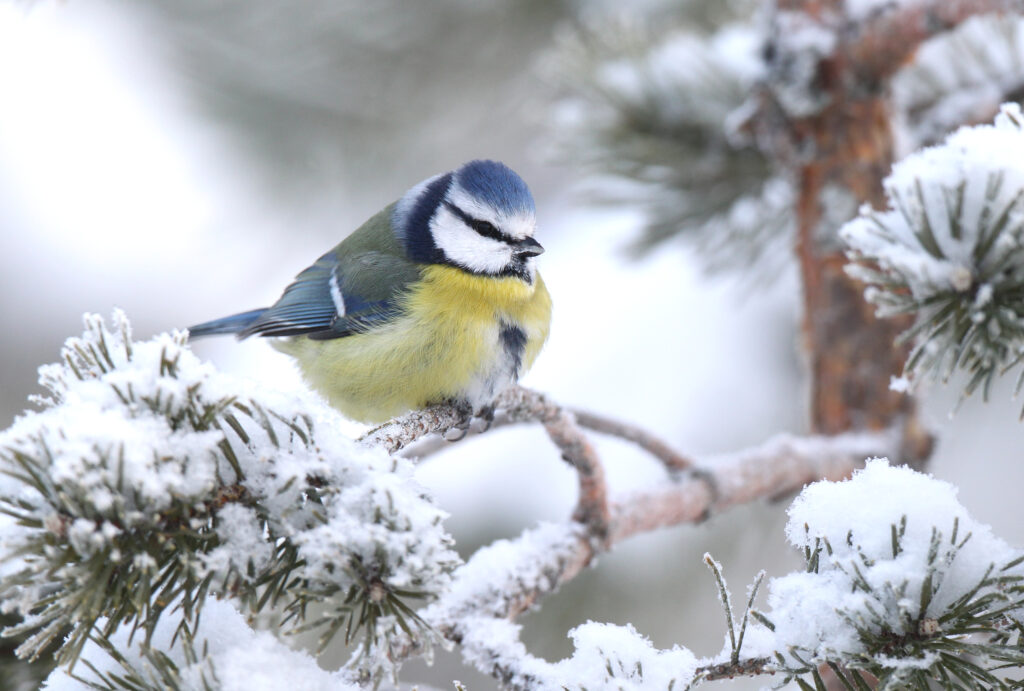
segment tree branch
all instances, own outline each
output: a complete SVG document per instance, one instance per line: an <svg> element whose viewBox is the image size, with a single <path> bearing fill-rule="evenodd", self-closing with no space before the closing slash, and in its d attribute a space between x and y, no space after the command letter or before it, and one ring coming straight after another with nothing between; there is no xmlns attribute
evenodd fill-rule
<svg viewBox="0 0 1024 691"><path fill-rule="evenodd" d="M862 465L865 456L898 454L901 434L893 430L881 433L852 433L828 437L777 437L751 449L705 461L689 473L658 489L630 494L609 507L607 540L595 542L591 528L576 521L529 530L514 541L501 541L479 551L456 573L452 588L436 602L422 611L423 618L443 637L462 646L465 660L499 679L510 688L534 689L537 679L535 675L546 663L529 655L518 640L518 629L508 622L575 577L600 553L629 537L658 528L700 521L731 507L761 498L773 498L793 492L814 479L841 479ZM746 669L709 667L709 673L722 676L768 671L755 660ZM391 651L400 660L421 651L409 641ZM546 401L544 397L525 391L522 411L530 407L527 399ZM506 621L499 637L493 628Z"/></svg>
<svg viewBox="0 0 1024 691"><path fill-rule="evenodd" d="M861 22L851 24L842 41L843 50L859 80L863 82L876 82L890 77L911 58L921 44L932 37L952 29L975 15L1014 12L1024 12L1024 0L923 0L918 2L894 3L892 7L880 11Z"/></svg>
<svg viewBox="0 0 1024 691"><path fill-rule="evenodd" d="M579 494L577 506L572 516L574 520L587 526L589 534L602 542L607 541L609 533L609 511L606 482L602 463L592 446L580 430L573 415L562 408L554 417L544 421L545 429L549 437L561 451L563 459L576 469L579 483Z"/></svg>
<svg viewBox="0 0 1024 691"><path fill-rule="evenodd" d="M396 418L367 432L360 440L364 444L383 447L390 453L406 452L415 458L422 459L448 447L452 443L441 436L448 431L466 424L466 417L451 405L438 405ZM576 409L570 411L578 426L633 443L663 463L671 471L688 470L693 464L693 460L678 452L652 433L637 426L594 413ZM468 429L469 436L516 424L555 420L564 410L550 401L544 394L521 387L512 387L498 396L495 402L496 413L492 422L484 429Z"/></svg>
<svg viewBox="0 0 1024 691"><path fill-rule="evenodd" d="M689 458L678 453L664 442L643 429L624 422L585 411L575 410L574 413L577 423L581 426L599 433L629 441L635 444L662 462L668 470L681 471L689 469L693 466L693 461Z"/></svg>

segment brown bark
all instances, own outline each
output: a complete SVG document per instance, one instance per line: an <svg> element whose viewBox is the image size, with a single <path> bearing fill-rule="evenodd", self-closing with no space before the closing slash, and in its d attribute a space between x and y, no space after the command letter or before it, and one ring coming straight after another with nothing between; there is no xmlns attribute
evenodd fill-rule
<svg viewBox="0 0 1024 691"><path fill-rule="evenodd" d="M825 104L811 115L788 116L769 93L755 129L766 135L781 163L794 169L798 187L796 248L804 289L804 339L811 375L811 426L816 433L831 434L860 429L878 430L902 423L906 432L902 461L919 464L931 454L931 439L918 422L913 397L889 390L890 378L901 373L909 350L894 343L910 323L904 319L878 319L863 297L863 286L844 273L845 257L835 234L844 218L831 216L825 207L838 191L858 204L885 205L882 181L893 163L893 137L885 83L926 39L948 29L977 12L1019 8L1023 0L948 0L885 6L858 24L844 19L842 0L779 0L778 9L803 12L836 37L834 50L820 59L808 88L810 101ZM776 64L788 65L786 35L776 37Z"/></svg>

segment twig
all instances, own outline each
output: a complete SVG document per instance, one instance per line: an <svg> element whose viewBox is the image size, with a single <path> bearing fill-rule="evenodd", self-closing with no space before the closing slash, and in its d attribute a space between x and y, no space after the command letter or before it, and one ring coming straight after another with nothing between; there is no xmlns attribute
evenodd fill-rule
<svg viewBox="0 0 1024 691"><path fill-rule="evenodd" d="M544 394L521 387L512 387L500 395L494 403L499 412L490 428L534 420L543 424L548 435L559 449L564 460L576 469L579 481L579 499L572 519L586 526L591 537L603 542L608 536L609 514L607 492L603 467L597 454L578 426L572 413L552 402ZM395 453L432 434L443 434L452 429L463 427L469 422L464 412L452 405L438 405L401 416L370 431L359 440L362 444L382 446L390 453ZM641 432L645 439L651 436Z"/></svg>
<svg viewBox="0 0 1024 691"><path fill-rule="evenodd" d="M772 661L767 658L751 658L734 662L709 665L698 669L697 678L702 680L709 681L731 678L738 676L757 676L765 674L775 674L771 666Z"/></svg>
<svg viewBox="0 0 1024 691"><path fill-rule="evenodd" d="M645 430L621 421L584 411L574 410L576 421L581 426L599 433L615 437L632 442L658 459L670 470L675 471L689 470L693 465L693 461L689 458L678 453L664 442Z"/></svg>
<svg viewBox="0 0 1024 691"><path fill-rule="evenodd" d="M468 422L466 413L455 406L445 404L414 411L393 419L371 430L358 439L360 443L370 446L381 446L392 455L418 440L435 433L441 433L463 426Z"/></svg>
<svg viewBox="0 0 1024 691"><path fill-rule="evenodd" d="M603 466L592 446L580 430L572 414L564 410L560 410L555 417L544 422L545 429L549 437L561 451L563 459L576 469L579 483L579 495L576 508L572 516L574 520L587 526L590 535L603 543L607 541L609 534L609 510L606 481Z"/></svg>
<svg viewBox="0 0 1024 691"><path fill-rule="evenodd" d="M448 447L452 444L441 436L448 430L465 424L465 418L452 406L443 405L413 412L390 421L366 433L360 441L365 444L382 446L391 453L405 452L420 460ZM691 459L675 450L652 433L637 426L587 411L570 410L578 426L631 442L652 455L671 471L689 470L693 464ZM543 422L557 418L563 410L541 393L522 387L512 387L495 400L496 415L486 430L469 428L468 434L472 436L495 429L528 422Z"/></svg>

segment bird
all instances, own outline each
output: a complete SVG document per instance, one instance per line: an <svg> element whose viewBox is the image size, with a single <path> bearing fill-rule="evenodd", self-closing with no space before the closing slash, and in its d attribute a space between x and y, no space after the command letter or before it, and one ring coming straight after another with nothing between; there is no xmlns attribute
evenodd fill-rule
<svg viewBox="0 0 1024 691"><path fill-rule="evenodd" d="M457 406L465 415L493 419L495 397L513 384L531 367L549 336L553 300L534 264L545 248L535 239L536 213L534 198L524 180L505 164L491 160L472 160L453 170L423 180L371 218L298 275L273 305L194 325L188 329L191 339L220 334L271 337L273 347L294 358L305 381L346 417L363 423L380 423L415 409L446 403Z"/></svg>

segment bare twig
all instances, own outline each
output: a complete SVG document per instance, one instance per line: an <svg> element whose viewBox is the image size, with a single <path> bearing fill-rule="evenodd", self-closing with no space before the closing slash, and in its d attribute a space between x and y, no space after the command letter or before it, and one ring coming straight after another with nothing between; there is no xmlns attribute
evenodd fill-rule
<svg viewBox="0 0 1024 691"><path fill-rule="evenodd" d="M416 410L395 418L369 431L359 439L360 443L371 446L381 446L392 455L430 437L431 445L426 447L416 446L417 457L422 457L451 443L439 435L455 429L464 429L471 419L464 410L449 404L440 404L420 410ZM494 402L496 413L493 421L487 426L487 430L524 422L545 422L557 418L563 411L543 394L514 385L499 395ZM474 430L467 430L471 435Z"/></svg>
<svg viewBox="0 0 1024 691"><path fill-rule="evenodd" d="M667 444L647 431L634 425L586 411L575 410L574 413L577 423L581 426L599 433L615 437L632 442L658 459L669 469L673 471L689 470L694 464L691 459L678 453Z"/></svg>
<svg viewBox="0 0 1024 691"><path fill-rule="evenodd" d="M363 443L383 447L391 453L405 452L418 459L423 459L451 445L442 435L447 431L465 424L465 417L451 406L441 405L410 413L390 421L365 434L361 439ZM693 464L691 459L673 449L665 442L650 432L635 425L587 411L570 410L578 426L631 442L652 455L668 469L674 471L689 470ZM530 422L546 422L559 417L563 411L543 394L521 387L513 387L500 395L495 402L496 413L492 422L484 429L470 427L468 432L470 436L508 426Z"/></svg>
<svg viewBox="0 0 1024 691"><path fill-rule="evenodd" d="M579 482L579 498L573 516L574 520L587 526L591 536L603 542L607 540L609 532L609 511L606 482L602 463L592 446L580 430L572 414L561 409L555 417L544 422L545 429L549 437L561 451L563 459L576 469Z"/></svg>
<svg viewBox="0 0 1024 691"><path fill-rule="evenodd" d="M698 670L697 678L708 681L718 680L740 676L759 676L765 674L775 674L771 666L771 661L767 658L751 658L749 659L742 659L735 662L715 664L703 667Z"/></svg>
<svg viewBox="0 0 1024 691"><path fill-rule="evenodd" d="M587 526L589 535L601 541L605 540L608 534L609 514L606 483L603 467L597 454L578 426L572 413L550 401L544 394L520 387L512 387L500 395L495 402L497 413L491 428L523 422L534 421L542 423L548 435L559 449L564 460L576 469L579 480L579 499L573 519ZM391 453L395 453L431 434L442 435L450 430L465 427L468 423L465 413L454 406L440 405L406 414L372 430L360 439L362 444L381 446ZM644 438L651 437L641 432Z"/></svg>

